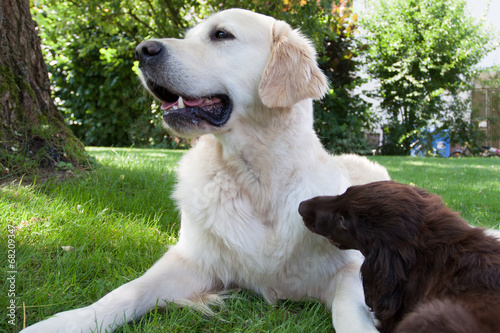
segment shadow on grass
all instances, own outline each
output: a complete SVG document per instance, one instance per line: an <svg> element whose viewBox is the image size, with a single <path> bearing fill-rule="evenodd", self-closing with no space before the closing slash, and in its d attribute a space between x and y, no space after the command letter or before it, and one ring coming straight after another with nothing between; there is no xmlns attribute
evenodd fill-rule
<svg viewBox="0 0 500 333"><path fill-rule="evenodd" d="M20 186L14 185L0 188L0 222L5 229L12 228L15 232L15 269L16 273L15 298L17 307L15 327L4 321L0 326L0 331L17 332L23 326L22 302L27 306L28 325L57 312L87 305L119 286L143 274L166 250L168 246L175 243L179 225L179 215L170 197L175 182L174 169L183 152L170 151L116 149L95 149L95 154L100 166L91 172L81 173L71 179L54 179L31 186ZM0 238L0 251L7 254L8 246L7 233L1 233ZM8 299L2 298L0 305L7 306ZM94 156L94 149L90 150Z"/></svg>

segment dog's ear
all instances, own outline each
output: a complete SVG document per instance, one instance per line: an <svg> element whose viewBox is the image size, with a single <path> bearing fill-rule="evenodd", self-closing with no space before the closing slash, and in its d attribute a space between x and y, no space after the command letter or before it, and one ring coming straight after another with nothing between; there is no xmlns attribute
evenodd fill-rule
<svg viewBox="0 0 500 333"><path fill-rule="evenodd" d="M307 98L320 99L328 90L328 85L326 77L319 68L316 62L316 51L309 41L296 30L292 30L288 24L282 21L276 21L273 28L273 43L270 57L265 69L260 83L259 92L264 105L271 108L278 107L288 107L298 102Z"/></svg>

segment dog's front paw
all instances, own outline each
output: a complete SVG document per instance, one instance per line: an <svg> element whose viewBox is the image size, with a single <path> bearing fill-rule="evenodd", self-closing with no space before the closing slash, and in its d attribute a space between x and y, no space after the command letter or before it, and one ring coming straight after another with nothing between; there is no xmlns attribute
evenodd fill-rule
<svg viewBox="0 0 500 333"><path fill-rule="evenodd" d="M59 313L47 319L30 326L21 331L20 333L83 333L100 332L100 329L96 323L95 313L89 307Z"/></svg>

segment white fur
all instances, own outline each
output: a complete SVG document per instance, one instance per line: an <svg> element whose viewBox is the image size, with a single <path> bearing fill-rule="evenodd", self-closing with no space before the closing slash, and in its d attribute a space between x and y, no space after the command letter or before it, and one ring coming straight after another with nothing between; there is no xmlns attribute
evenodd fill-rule
<svg viewBox="0 0 500 333"><path fill-rule="evenodd" d="M191 30L183 40L165 39L160 41L169 48L170 55L162 83L175 86L177 90L191 96L208 96L213 93L226 93L233 101L233 112L228 123L221 128L186 128L181 134L188 136L204 134L197 143L180 161L178 169L178 183L174 195L182 214L179 241L150 269L141 277L118 288L88 307L60 313L26 329L22 332L87 332L113 329L127 321L142 316L158 303L173 302L188 304L214 299L214 294L234 286L256 291L272 303L275 299L312 297L326 303L332 310L333 323L337 333L376 332L371 316L365 305L359 270L363 257L356 251L342 251L331 245L327 240L308 231L297 212L300 201L322 194L340 194L353 184L389 179L386 169L359 156L349 155L333 157L324 150L313 129L312 106L311 98L319 98L328 87L314 60L314 51L306 39L283 23L268 17L241 10L228 10L215 15ZM281 83L269 79L269 75L288 75L273 73L287 57L273 52L282 52L278 42L294 43L285 52L296 50L303 54L295 59L296 66L308 66L300 70L306 77L289 76L282 80L305 80L300 85L283 82L287 87L275 87ZM208 31L220 26L231 31L237 39L214 45L207 36ZM273 100L267 89L284 92L280 98ZM292 90L299 86L304 89L299 102ZM279 59L272 69L268 65L269 59ZM267 96L264 104L261 96Z"/></svg>

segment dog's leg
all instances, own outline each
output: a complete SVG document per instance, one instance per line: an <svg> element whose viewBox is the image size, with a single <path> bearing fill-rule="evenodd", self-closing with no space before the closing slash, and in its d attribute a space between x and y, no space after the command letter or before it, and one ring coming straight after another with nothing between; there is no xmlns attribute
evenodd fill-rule
<svg viewBox="0 0 500 333"><path fill-rule="evenodd" d="M369 333L378 332L374 323L373 316L367 307L365 303L364 293L360 276L360 269L363 259L360 254L359 258L355 258L345 266L338 271L333 281L335 288L332 305L332 319L335 332L340 333Z"/></svg>
<svg viewBox="0 0 500 333"><path fill-rule="evenodd" d="M164 306L166 302L172 302L195 298L209 292L214 284L212 279L208 276L208 272L203 272L193 263L187 260L173 247L154 265L142 276L114 290L90 306L74 310L59 313L48 319L26 328L22 333L49 332L53 333L98 332L110 332L126 322L140 317L156 305Z"/></svg>

